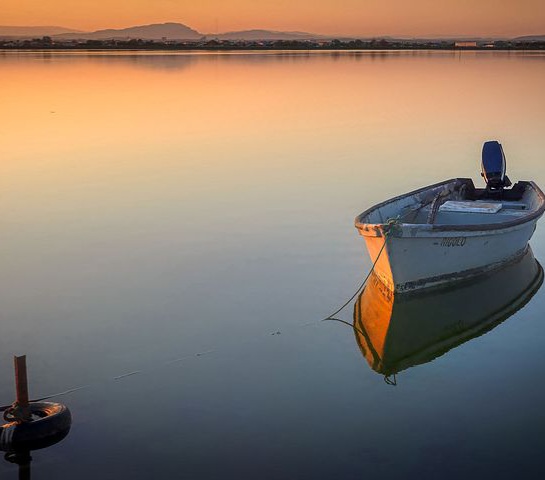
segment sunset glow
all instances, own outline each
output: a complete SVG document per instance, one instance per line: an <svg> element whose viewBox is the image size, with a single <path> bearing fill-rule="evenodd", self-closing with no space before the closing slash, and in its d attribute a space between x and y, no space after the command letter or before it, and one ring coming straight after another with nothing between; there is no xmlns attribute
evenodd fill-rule
<svg viewBox="0 0 545 480"><path fill-rule="evenodd" d="M393 35L418 36L478 35L513 36L545 33L545 2L541 0L481 0L477 2L466 0L447 0L439 2L435 0L394 0L387 2L376 0L325 0L318 2L307 0L290 1L286 0L268 0L257 2L249 0L204 0L197 2L186 0L134 0L129 3L118 0L82 0L76 3L65 0L49 0L45 2L37 0L3 0L1 25L55 25L88 31L109 28L122 28L150 23L177 22L183 23L203 33L213 33L258 28L278 30L297 30L323 34L364 36Z"/></svg>

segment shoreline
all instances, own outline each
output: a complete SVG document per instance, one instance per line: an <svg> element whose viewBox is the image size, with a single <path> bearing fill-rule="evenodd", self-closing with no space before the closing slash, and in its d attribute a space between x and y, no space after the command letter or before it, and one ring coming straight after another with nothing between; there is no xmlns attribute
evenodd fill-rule
<svg viewBox="0 0 545 480"><path fill-rule="evenodd" d="M190 52L194 51L213 52L242 52L246 51L253 52L288 52L292 51L309 52L350 52L421 51L468 52L504 52L527 51L545 51L545 45L534 47L481 47L443 47L421 46L393 47L365 47L361 48L353 47L301 47L297 46L283 47L273 46L269 47L263 46L246 46L242 47L232 46L199 46L195 45L189 46L127 46L96 46L82 45L72 46L68 45L50 46L0 46L0 51L49 51L53 52L72 51L133 51L156 52Z"/></svg>
<svg viewBox="0 0 545 480"><path fill-rule="evenodd" d="M26 38L0 37L0 50L96 50L113 51L122 50L145 51L345 51L350 50L381 51L428 50L451 51L480 51L545 50L545 41L537 40L520 41L522 40L471 41L407 39L352 39L332 39L325 41L311 40L223 40L202 38L198 40L182 40L127 38L93 39L61 39L46 36L38 38Z"/></svg>

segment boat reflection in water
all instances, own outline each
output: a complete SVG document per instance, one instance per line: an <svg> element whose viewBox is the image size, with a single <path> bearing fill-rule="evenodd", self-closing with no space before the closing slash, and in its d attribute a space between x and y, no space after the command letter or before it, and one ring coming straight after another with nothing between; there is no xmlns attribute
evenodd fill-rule
<svg viewBox="0 0 545 480"><path fill-rule="evenodd" d="M406 294L393 294L373 273L356 303L354 309L354 330L359 347L372 369L384 375L387 383L395 383L395 374L410 367L428 362L471 339L481 335L494 328L523 307L539 289L543 281L543 270L529 247L527 252L517 261L496 272L449 289L444 288L433 292Z"/></svg>

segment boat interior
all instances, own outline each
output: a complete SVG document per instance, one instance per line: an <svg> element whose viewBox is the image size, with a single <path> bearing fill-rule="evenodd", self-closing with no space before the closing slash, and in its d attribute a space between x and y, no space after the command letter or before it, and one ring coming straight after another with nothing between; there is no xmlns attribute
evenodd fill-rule
<svg viewBox="0 0 545 480"><path fill-rule="evenodd" d="M459 178L431 186L384 202L368 210L357 217L356 224L382 224L391 219L396 219L405 224L468 225L494 224L517 220L545 207L545 199L543 194L533 182L520 181L513 185L505 173L505 158L501 145L495 141L485 142L483 149L482 170L481 175L486 183L486 188L476 188L472 180L468 178Z"/></svg>
<svg viewBox="0 0 545 480"><path fill-rule="evenodd" d="M410 208L405 208L397 214L403 223L459 225L497 223L525 216L534 208L538 206L528 182L518 182L512 189L493 192L484 188L475 188L472 180L468 179L461 187L450 190L444 194L438 193L431 202L427 201L420 208L420 202Z"/></svg>
<svg viewBox="0 0 545 480"><path fill-rule="evenodd" d="M355 223L364 224L384 224L390 219L396 219L405 224L466 225L471 225L501 223L523 217L543 207L544 203L543 194L530 182L521 181L516 183L512 188L499 191L492 191L486 188L475 188L472 180L460 178L398 197L378 205L358 216Z"/></svg>

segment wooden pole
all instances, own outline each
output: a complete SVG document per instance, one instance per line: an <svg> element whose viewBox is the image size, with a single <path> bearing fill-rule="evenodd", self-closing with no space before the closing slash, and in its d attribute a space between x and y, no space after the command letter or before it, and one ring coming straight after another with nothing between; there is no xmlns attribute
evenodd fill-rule
<svg viewBox="0 0 545 480"><path fill-rule="evenodd" d="M15 377L16 393L16 401L20 409L21 415L23 421L28 421L32 419L29 403L28 382L27 378L26 355L21 356L14 356Z"/></svg>
<svg viewBox="0 0 545 480"><path fill-rule="evenodd" d="M18 463L18 476L19 480L31 480L31 462L32 458L29 451L25 451L19 454L20 459Z"/></svg>

